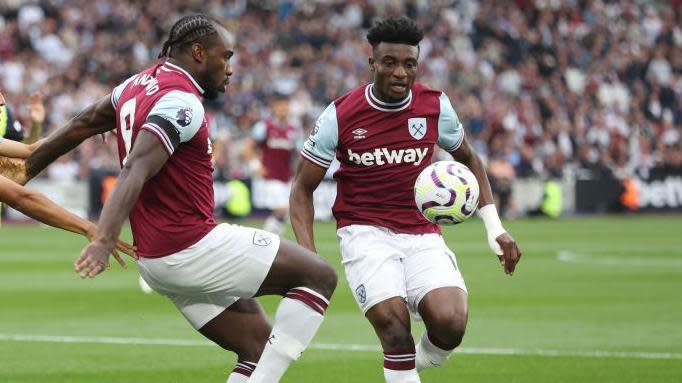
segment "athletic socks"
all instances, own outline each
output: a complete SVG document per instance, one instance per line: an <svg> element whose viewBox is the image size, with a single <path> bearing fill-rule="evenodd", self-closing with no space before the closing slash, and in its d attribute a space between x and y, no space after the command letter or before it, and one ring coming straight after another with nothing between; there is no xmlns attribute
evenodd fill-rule
<svg viewBox="0 0 682 383"><path fill-rule="evenodd" d="M274 326L258 364L248 382L253 383L277 383L281 378L291 363L299 358L303 352L308 346L323 321L325 311L329 303L325 297L309 288L303 287L298 287L289 290L279 305L275 315Z"/></svg>
<svg viewBox="0 0 682 383"><path fill-rule="evenodd" d="M234 369L228 378L226 383L247 383L254 370L256 367L256 363L250 362L238 361Z"/></svg>
<svg viewBox="0 0 682 383"><path fill-rule="evenodd" d="M281 235L284 230L285 225L284 220L278 217L274 214L272 214L265 219L263 230L267 231L277 235Z"/></svg>
<svg viewBox="0 0 682 383"><path fill-rule="evenodd" d="M415 349L398 350L384 351L384 375L387 383L420 383L420 379L417 371L415 367Z"/></svg>
<svg viewBox="0 0 682 383"><path fill-rule="evenodd" d="M420 342L416 345L416 367L418 371L420 371L426 368L439 367L445 363L454 350L444 350L434 345L430 340L426 331L422 335Z"/></svg>

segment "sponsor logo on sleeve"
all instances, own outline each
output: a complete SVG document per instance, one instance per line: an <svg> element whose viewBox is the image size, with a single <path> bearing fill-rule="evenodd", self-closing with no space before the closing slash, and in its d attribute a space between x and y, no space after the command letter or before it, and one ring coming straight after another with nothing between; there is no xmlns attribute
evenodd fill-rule
<svg viewBox="0 0 682 383"><path fill-rule="evenodd" d="M178 110L178 111L176 115L176 122L180 125L184 127L188 126L191 123L192 119L192 109L188 107Z"/></svg>

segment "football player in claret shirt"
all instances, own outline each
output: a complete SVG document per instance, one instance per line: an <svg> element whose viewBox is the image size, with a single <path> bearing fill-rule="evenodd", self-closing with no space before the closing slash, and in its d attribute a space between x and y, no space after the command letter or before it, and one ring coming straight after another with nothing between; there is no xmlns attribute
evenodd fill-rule
<svg viewBox="0 0 682 383"><path fill-rule="evenodd" d="M429 165L436 145L451 153L456 160L468 166L477 178L481 190L479 212L485 223L489 245L499 257L505 272L511 275L521 255L515 241L503 228L495 208L484 166L469 144L464 131L447 95L415 81L418 64L419 44L424 34L412 20L403 17L382 20L369 30L367 37L373 49L368 63L374 82L355 89L331 103L319 118L301 153L305 160L301 161L294 179L290 201L291 221L298 242L313 252L313 193L335 156L341 164L335 175L338 191L333 211L337 223L342 261L347 279L359 306L376 331L384 351L384 375L388 383L419 382L418 370L442 365L462 340L467 322L467 290L453 253L445 244L438 226L427 221L415 207L413 187L418 174ZM424 319L426 330L416 346L410 332L410 311Z"/></svg>
<svg viewBox="0 0 682 383"><path fill-rule="evenodd" d="M337 281L336 273L326 261L307 249L262 230L215 222L211 153L209 134L201 98L213 98L225 91L232 73L230 61L234 52L235 38L224 26L204 15L191 15L182 18L173 25L157 64L131 77L115 88L110 95L87 108L61 129L53 134L28 160L28 174L32 175L88 137L116 129L122 170L115 188L106 202L101 215L95 240L84 249L75 266L82 277L91 278L102 272L108 264L108 255L125 220L129 217L138 252L140 273L153 289L169 298L199 332L222 347L237 353L239 361L226 382L277 383L291 362L299 358L318 329ZM262 309L253 296L276 294L284 296L276 312L272 329Z"/></svg>
<svg viewBox="0 0 682 383"><path fill-rule="evenodd" d="M301 148L302 140L302 134L301 129L289 121L289 97L280 93L275 93L270 100L271 113L270 117L256 123L252 129L251 137L245 142L244 156L248 160L254 173L253 182L253 201L256 208L267 209L271 211L271 215L266 218L263 229L279 235L283 232L288 216L289 198L293 164L293 160Z"/></svg>

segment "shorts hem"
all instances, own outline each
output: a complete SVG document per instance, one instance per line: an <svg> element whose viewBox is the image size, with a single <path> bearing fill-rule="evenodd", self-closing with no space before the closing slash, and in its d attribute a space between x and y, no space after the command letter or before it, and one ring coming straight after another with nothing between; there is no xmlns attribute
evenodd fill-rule
<svg viewBox="0 0 682 383"><path fill-rule="evenodd" d="M422 292L418 294L414 301L414 310L410 310L415 314L419 314L418 309L420 303L427 294L437 289L447 287L454 287L458 288L464 292L468 297L468 291L463 283L449 283L447 284L437 284L429 287Z"/></svg>
<svg viewBox="0 0 682 383"><path fill-rule="evenodd" d="M389 299L397 297L402 298L404 301L407 297L402 295L397 295L393 294L395 295L386 295L369 301L369 303L361 304L361 310L363 311L363 315L366 315L367 311L368 311L373 307L378 304Z"/></svg>

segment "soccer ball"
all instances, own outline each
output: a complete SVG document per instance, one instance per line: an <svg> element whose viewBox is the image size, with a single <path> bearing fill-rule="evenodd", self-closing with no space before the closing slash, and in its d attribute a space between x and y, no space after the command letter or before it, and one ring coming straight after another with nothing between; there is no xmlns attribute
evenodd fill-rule
<svg viewBox="0 0 682 383"><path fill-rule="evenodd" d="M428 221L443 225L451 225L463 222L473 214L478 204L479 194L479 185L473 173L464 165L455 161L441 161L432 164L425 168L417 178L414 188L416 206Z"/></svg>

